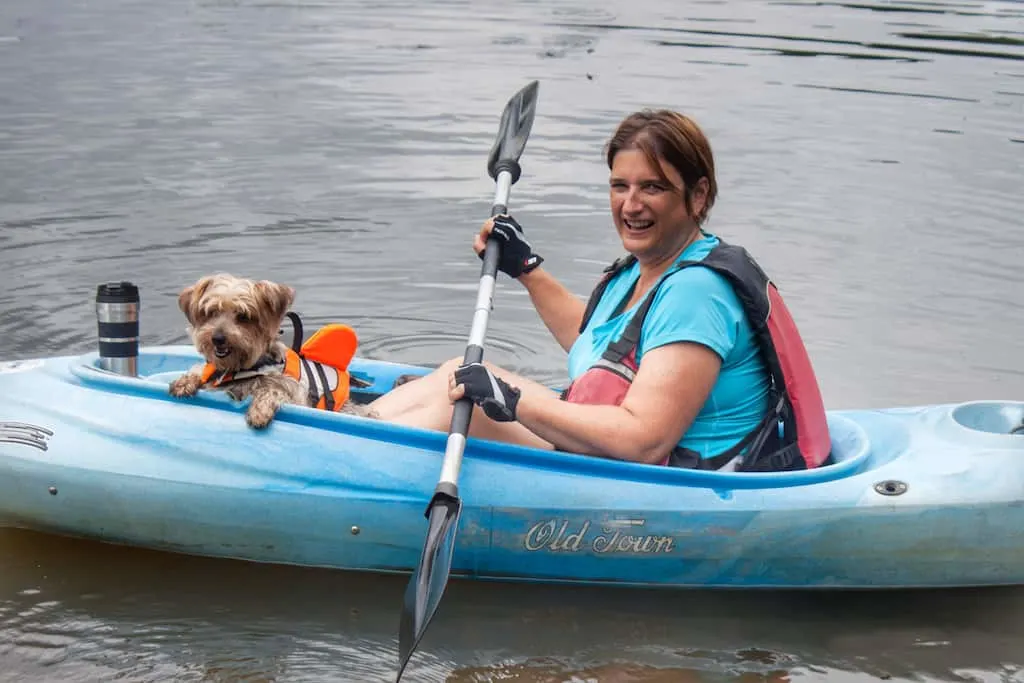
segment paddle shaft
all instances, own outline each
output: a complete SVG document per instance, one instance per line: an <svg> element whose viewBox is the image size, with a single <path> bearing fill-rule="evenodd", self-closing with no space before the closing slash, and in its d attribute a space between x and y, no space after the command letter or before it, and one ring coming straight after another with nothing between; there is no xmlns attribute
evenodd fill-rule
<svg viewBox="0 0 1024 683"><path fill-rule="evenodd" d="M411 656L436 611L448 581L462 506L457 484L473 411L471 399L464 398L455 402L439 480L427 510L428 529L420 559L406 588L399 630L399 667L396 682L400 679ZM511 188L519 178L521 171L518 161L525 147L534 119L538 81L533 81L514 95L504 108L497 138L488 158L488 174L495 180L495 193L490 216L507 213L507 203ZM482 361L484 344L501 253L501 243L490 236L486 245L473 320L464 358L465 363Z"/></svg>
<svg viewBox="0 0 1024 683"><path fill-rule="evenodd" d="M501 246L500 242L490 236L485 251L472 323L463 363L482 362L485 340L492 304ZM442 492L453 497L458 497L457 484L474 404L470 399L464 398L455 402L446 448L436 492ZM491 211L491 217L507 213L507 204L513 180L512 172L503 169L497 174L494 199Z"/></svg>

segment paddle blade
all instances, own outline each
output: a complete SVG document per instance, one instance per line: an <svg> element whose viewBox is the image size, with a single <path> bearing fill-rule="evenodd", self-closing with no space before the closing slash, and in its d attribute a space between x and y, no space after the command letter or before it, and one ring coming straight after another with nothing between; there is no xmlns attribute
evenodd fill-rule
<svg viewBox="0 0 1024 683"><path fill-rule="evenodd" d="M428 529L425 543L419 564L410 579L405 594L399 632L399 668L396 683L400 680L412 654L426 630L437 609L448 582L455 542L456 533L462 505L459 497L440 491L434 494L428 513Z"/></svg>
<svg viewBox="0 0 1024 683"><path fill-rule="evenodd" d="M538 81L532 81L511 98L503 111L498 134L489 156L487 168L492 179L497 179L499 171L506 170L512 172L512 183L518 180L520 173L518 161L525 148L534 120L539 85Z"/></svg>

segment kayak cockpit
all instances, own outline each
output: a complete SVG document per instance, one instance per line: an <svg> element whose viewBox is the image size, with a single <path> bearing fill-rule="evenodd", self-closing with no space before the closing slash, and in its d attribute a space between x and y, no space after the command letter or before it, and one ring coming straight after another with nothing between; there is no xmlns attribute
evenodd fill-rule
<svg viewBox="0 0 1024 683"><path fill-rule="evenodd" d="M872 452L870 440L863 426L848 416L832 412L828 416L833 455L827 464L813 470L792 472L756 473L709 472L649 466L471 439L466 451L469 457L510 461L554 469L570 469L601 476L664 482L678 479L681 485L709 485L733 488L791 486L839 479L863 470L868 464ZM70 371L82 384L101 391L178 402L166 392L168 384L202 359L190 346L144 347L138 355L137 376L125 376L101 369L97 353L87 354L70 363ZM384 423L371 419L297 406L284 406L276 419L289 423L390 442L409 444L440 454L444 449L444 434ZM352 387L352 399L358 402L368 402L393 388L397 379L403 375L428 373L428 368L356 357L348 369L358 383ZM187 400L189 405L222 410L238 411L242 408L220 392L201 392L196 398Z"/></svg>

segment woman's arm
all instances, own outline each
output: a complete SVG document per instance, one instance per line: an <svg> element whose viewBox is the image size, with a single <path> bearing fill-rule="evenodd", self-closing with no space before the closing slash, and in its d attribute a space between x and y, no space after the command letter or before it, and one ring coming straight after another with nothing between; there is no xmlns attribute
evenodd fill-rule
<svg viewBox="0 0 1024 683"><path fill-rule="evenodd" d="M517 280L525 286L534 306L544 323L562 348L568 352L577 336L586 305L552 276L539 268L542 258L532 252L532 248L523 235L522 227L510 216L499 216L486 221L475 238L473 248L480 257L484 253L488 237L492 234L502 245L499 269Z"/></svg>
<svg viewBox="0 0 1024 683"><path fill-rule="evenodd" d="M617 406L575 404L560 400L557 396L532 393L521 396L517 409L517 418L524 426L562 450L646 463L660 463L677 444L703 406L717 379L721 364L721 358L708 347L697 343L681 342L660 347L647 353L621 405Z"/></svg>
<svg viewBox="0 0 1024 683"><path fill-rule="evenodd" d="M522 275L518 279L528 291L531 300L540 317L559 345L568 353L579 334L579 328L585 308L585 304L556 279L540 267Z"/></svg>
<svg viewBox="0 0 1024 683"><path fill-rule="evenodd" d="M571 403L561 400L549 389L531 382L519 382L496 367L473 364L456 369L449 377L449 399L454 402L467 393L491 419L503 422L516 420L535 435L561 450L645 463L659 463L670 453L698 414L716 381L721 364L720 357L706 345L690 342L678 342L654 349L647 353L621 405L596 405Z"/></svg>

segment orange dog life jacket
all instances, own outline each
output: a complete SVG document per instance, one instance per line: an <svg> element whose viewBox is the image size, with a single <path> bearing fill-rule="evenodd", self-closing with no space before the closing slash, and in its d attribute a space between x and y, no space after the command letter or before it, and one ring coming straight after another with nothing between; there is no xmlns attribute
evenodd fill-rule
<svg viewBox="0 0 1024 683"><path fill-rule="evenodd" d="M205 366L202 375L203 384L215 387L265 374L280 373L299 381L309 394L311 404L316 408L334 411L340 410L349 397L351 380L347 369L359 343L354 329L342 324L328 324L312 335L297 351L292 348L286 349L284 361L261 360L252 368L232 373L221 373L211 363ZM296 324L296 341L301 340L301 324Z"/></svg>

